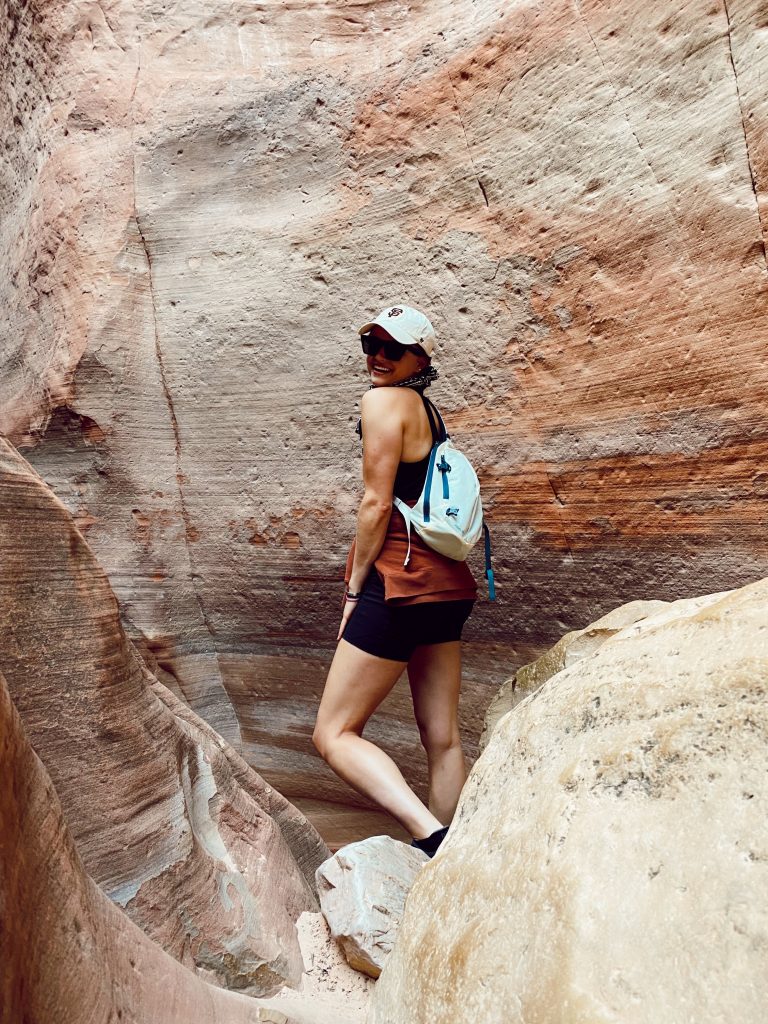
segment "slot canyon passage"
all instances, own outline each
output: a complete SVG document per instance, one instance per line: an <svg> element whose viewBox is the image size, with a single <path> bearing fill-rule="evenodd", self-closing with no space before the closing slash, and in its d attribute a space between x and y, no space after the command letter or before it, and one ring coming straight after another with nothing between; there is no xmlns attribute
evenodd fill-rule
<svg viewBox="0 0 768 1024"><path fill-rule="evenodd" d="M768 622L768 363L765 352L768 323L768 0L540 0L296 1L2 0L2 74L0 436L0 673L2 678L5 908L39 907L40 920L3 933L17 951L6 962L2 1024L114 1019L98 962L65 982L49 964L98 946L122 994L121 1021L287 1021L226 988L267 997L302 977L296 919L317 910L315 871L334 849L372 834L405 834L331 773L312 747L311 732L339 621L343 567L360 496L359 400L367 384L356 328L393 300L423 308L436 327L439 379L429 392L479 473L493 544L498 602L480 597L465 632L462 728L469 759L477 758L487 709L498 724L469 784L456 839L416 884L421 907L453 888L504 814L539 812L493 791L493 773L514 773L514 742L535 761L568 745L545 721L578 712L583 693L568 675L561 708L555 697L519 704L506 681L562 639L628 602L681 602L715 647L733 650L765 682L767 649L749 642ZM497 1017L464 988L458 1005L416 989L419 972L447 991L446 973L406 914L407 932L376 992L375 1021L708 1021L671 1012L623 977L628 1009L611 1015L544 970L548 991L531 994L522 968ZM391 753L419 794L426 792L425 766L406 682L399 683L365 733ZM28 954L49 963L28 991L47 991L34 1014L8 979ZM732 1019L757 1022L768 988L764 968ZM608 650L594 678L646 679ZM454 947L450 969L486 978L479 945L471 956ZM684 602L733 590L745 595L712 614ZM765 952L768 926L755 920L733 927ZM153 979L139 1004L130 993L136 957ZM42 840L55 860L43 892L27 874L40 870ZM738 749L765 792L757 746ZM582 870L611 876L604 851ZM84 1010L76 984L94 989L93 1008ZM672 625L657 648L677 656ZM768 838L749 863L768 864ZM504 943L486 961L499 973ZM470 563L482 580L481 552Z"/></svg>

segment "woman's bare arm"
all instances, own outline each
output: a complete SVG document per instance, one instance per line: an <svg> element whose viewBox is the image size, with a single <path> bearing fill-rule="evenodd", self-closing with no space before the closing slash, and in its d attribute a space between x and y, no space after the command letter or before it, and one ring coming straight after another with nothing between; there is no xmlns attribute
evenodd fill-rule
<svg viewBox="0 0 768 1024"><path fill-rule="evenodd" d="M398 389L378 388L366 392L361 403L363 438L363 468L364 494L359 507L355 551L349 586L350 591L358 592L362 587L369 571L383 545L392 509L393 485L403 449L405 403Z"/></svg>

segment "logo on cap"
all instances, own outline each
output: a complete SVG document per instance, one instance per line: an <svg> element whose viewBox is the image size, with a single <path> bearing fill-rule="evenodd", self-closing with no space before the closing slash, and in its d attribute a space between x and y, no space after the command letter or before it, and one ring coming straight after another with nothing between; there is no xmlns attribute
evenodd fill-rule
<svg viewBox="0 0 768 1024"><path fill-rule="evenodd" d="M403 311L402 308L394 307L387 314L388 318L395 316L401 315Z"/></svg>

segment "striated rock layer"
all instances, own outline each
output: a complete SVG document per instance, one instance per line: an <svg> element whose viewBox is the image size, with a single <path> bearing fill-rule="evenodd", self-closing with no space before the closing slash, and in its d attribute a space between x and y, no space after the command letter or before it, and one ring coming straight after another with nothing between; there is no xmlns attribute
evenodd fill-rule
<svg viewBox="0 0 768 1024"><path fill-rule="evenodd" d="M304 994L287 992L273 1000L261 1000L208 985L170 957L122 913L88 877L65 822L58 798L42 763L31 748L3 677L0 673L0 864L0 903L3 909L3 926L0 930L0 1019L6 1024L28 1021L43 1024L105 1024L119 1019L123 1024L300 1024L362 1024L366 993L349 968L339 962L340 954L329 948L325 933L314 929L311 947L323 973L319 979L313 963L309 968L312 984Z"/></svg>
<svg viewBox="0 0 768 1024"><path fill-rule="evenodd" d="M480 467L495 542L499 605L480 604L468 629L466 732L479 726L471 709L487 704L490 677L538 652L564 631L634 597L660 599L735 586L766 575L766 405L768 106L764 84L768 63L764 0L651 0L640 7L616 0L434 0L275 5L148 4L145 0L8 2L0 30L10 101L0 112L7 157L0 172L0 300L9 313L0 351L0 429L26 453L73 514L115 587L128 630L166 683L287 794L344 803L353 795L318 763L308 738L337 623L340 570L359 492L355 403L365 385L354 327L396 297L429 310L441 340L441 380L433 390L454 434ZM398 692L370 736L383 741L416 780L416 744L405 692Z"/></svg>
<svg viewBox="0 0 768 1024"><path fill-rule="evenodd" d="M4 680L0 674L0 752L3 768L0 777L0 838L3 921L0 938L3 969L0 973L0 1017L5 1022L32 1021L42 1024L89 1021L99 1024L118 1019L125 1024L152 1021L156 1024L244 1024L261 1020L255 1000L206 985L150 941L100 890L86 874L63 817L57 795L44 768L30 746Z"/></svg>
<svg viewBox="0 0 768 1024"><path fill-rule="evenodd" d="M733 592L674 602L606 639L593 653L558 672L499 721L470 776L446 842L414 881L398 938L375 989L370 1024L446 1024L470 1018L478 1024L537 1022L617 1021L645 1024L661 1020L707 1024L730 1019L757 1024L764 1019L768 990L765 943L768 932L768 827L764 812L768 790L768 586L768 579Z"/></svg>
<svg viewBox="0 0 768 1024"><path fill-rule="evenodd" d="M299 980L303 967L294 921L304 911L317 909L313 873L329 852L303 816L259 777L206 723L153 678L123 633L110 585L67 511L19 455L0 438L0 664L33 746L49 772L85 867L106 894L169 953L224 986L264 995Z"/></svg>

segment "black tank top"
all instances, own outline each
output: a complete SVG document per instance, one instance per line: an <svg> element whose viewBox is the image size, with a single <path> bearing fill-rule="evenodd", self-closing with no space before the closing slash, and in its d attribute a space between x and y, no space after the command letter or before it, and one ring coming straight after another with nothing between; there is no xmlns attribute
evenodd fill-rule
<svg viewBox="0 0 768 1024"><path fill-rule="evenodd" d="M395 477L393 489L394 495L404 501L415 500L420 496L425 483L431 451L431 449L424 458L415 462L400 462ZM429 421L433 446L439 438L439 431L434 420L429 401L422 392L421 396Z"/></svg>

